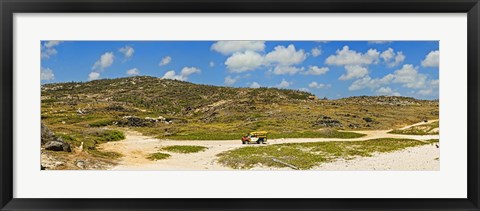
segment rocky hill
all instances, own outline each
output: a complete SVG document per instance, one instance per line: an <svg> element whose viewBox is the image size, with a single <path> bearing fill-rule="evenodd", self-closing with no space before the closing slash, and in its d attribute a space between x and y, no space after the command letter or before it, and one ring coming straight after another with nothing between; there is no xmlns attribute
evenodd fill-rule
<svg viewBox="0 0 480 211"><path fill-rule="evenodd" d="M128 127L148 135L153 135L160 138L189 139L196 137L203 139L224 139L238 136L252 130L266 130L279 136L294 136L301 132L316 131L327 128L350 130L365 129L390 129L428 119L438 119L438 102L404 97L377 96L373 97L364 96L344 98L336 100L318 99L307 92L273 88L236 88L194 84L186 82L142 76L124 78L99 80L88 82L79 82L47 84L42 86L42 120L55 132L63 132L67 134L73 131L81 131L101 127Z"/></svg>
<svg viewBox="0 0 480 211"><path fill-rule="evenodd" d="M79 82L46 84L41 87L42 149L42 169L105 169L113 165L122 155L116 152L104 151L99 146L103 143L125 139L125 131L134 130L146 135L164 139L197 140L238 140L249 131L262 130L269 132L269 138L313 138L317 137L348 138L355 138L363 135L355 132L343 132L339 130L359 130L392 129L429 119L438 119L438 102L402 97L376 96L372 97L367 96L351 97L337 100L319 99L307 92L273 88L237 88L202 85L179 81L144 76L124 78L99 80L88 82Z"/></svg>
<svg viewBox="0 0 480 211"><path fill-rule="evenodd" d="M203 85L198 85L186 82L143 76L136 77L113 79L98 80L85 83L67 83L49 84L42 86L42 102L63 103L69 103L73 104L84 103L106 103L137 107L154 112L158 112L167 115L187 114L192 112L196 109L222 102L236 102L235 104L249 104L253 101L262 101L262 103L275 103L308 99L307 98L310 94L305 92L270 88L261 88L257 89L222 87ZM232 106L228 103L224 105Z"/></svg>

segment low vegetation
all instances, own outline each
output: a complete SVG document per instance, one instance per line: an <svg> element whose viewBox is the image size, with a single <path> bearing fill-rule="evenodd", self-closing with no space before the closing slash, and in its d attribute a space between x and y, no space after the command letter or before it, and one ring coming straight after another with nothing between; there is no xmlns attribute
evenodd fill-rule
<svg viewBox="0 0 480 211"><path fill-rule="evenodd" d="M173 146L169 146L161 148L162 151L165 151L177 153L195 153L203 151L209 148L201 146L178 145L175 145Z"/></svg>
<svg viewBox="0 0 480 211"><path fill-rule="evenodd" d="M61 128L72 126L84 130L106 127L127 127L146 135L164 139L182 140L226 140L237 139L249 132L258 130L269 131L272 138L296 138L327 137L350 138L358 135L341 132L328 134L318 131L323 129L344 130L366 130L395 128L401 125L417 123L423 119L438 119L438 101L422 100L405 97L373 96L352 97L335 100L314 97L311 93L295 90L271 88L237 88L202 85L179 81L144 76L123 78L98 80L87 82L56 83L42 85L42 121L56 132L68 132Z"/></svg>
<svg viewBox="0 0 480 211"><path fill-rule="evenodd" d="M288 133L276 134L275 133L269 134L269 138L273 139L282 138L335 138L348 139L364 137L366 135L361 133L342 131L338 131L334 129L320 129L322 130L312 131L300 131Z"/></svg>
<svg viewBox="0 0 480 211"><path fill-rule="evenodd" d="M87 126L94 127L104 127L110 125L112 125L115 120L116 119L99 119L101 120L97 120L87 124L89 125Z"/></svg>
<svg viewBox="0 0 480 211"><path fill-rule="evenodd" d="M323 130L310 131L272 132L268 134L268 139L291 138L340 138L344 139L359 138L365 136L365 134L358 133L354 132L338 131L334 129L321 129ZM232 140L239 139L247 133L232 132L232 133L213 132L213 131L209 133L208 132L186 133L178 133L174 135L168 137L168 139L177 140Z"/></svg>
<svg viewBox="0 0 480 211"><path fill-rule="evenodd" d="M308 169L326 162L330 162L339 159L352 159L356 157L368 157L378 153L384 153L422 145L430 144L434 142L438 142L438 140L420 141L409 139L400 139L384 138L356 142L346 141L318 142L306 143L292 143L263 146L250 146L228 151L217 155L219 163L237 169L249 169L259 165L271 167L287 167L286 163L299 169Z"/></svg>
<svg viewBox="0 0 480 211"><path fill-rule="evenodd" d="M389 129L418 122L424 119L438 119L438 100L421 100L405 97L374 96L370 97L364 96L331 100L302 91L276 88L237 88L195 84L187 82L143 76L134 77L98 80L87 82L78 82L43 84L41 88L41 120L54 134L70 144L74 150L83 143L83 151L93 158L116 159L122 155L111 152L100 152L97 145L107 142L121 140L125 138L121 131L127 128L155 138L178 140L228 140L239 139L248 132L260 130L269 132L269 139L284 138L358 138L364 134L342 131Z"/></svg>
<svg viewBox="0 0 480 211"><path fill-rule="evenodd" d="M395 134L412 135L438 135L439 133L439 121L435 121L430 123L410 127L406 129L398 129L390 131L389 133Z"/></svg>
<svg viewBox="0 0 480 211"><path fill-rule="evenodd" d="M90 132L89 131L89 135L96 137L99 142L104 142L117 141L125 139L125 137L123 133L117 130L95 130Z"/></svg>
<svg viewBox="0 0 480 211"><path fill-rule="evenodd" d="M114 152L110 152L100 151L96 148L100 144L113 141L117 141L125 139L125 135L121 131L109 129L92 129L83 131L79 129L78 130L73 127L67 127L60 128L62 132L57 132L55 135L61 138L66 142L75 147L79 147L83 144L83 150L95 157L103 158L116 159L122 156L121 154Z"/></svg>
<svg viewBox="0 0 480 211"><path fill-rule="evenodd" d="M115 152L108 151L90 150L89 153L95 156L100 158L113 159L117 159L121 157L123 157L123 155L119 153Z"/></svg>
<svg viewBox="0 0 480 211"><path fill-rule="evenodd" d="M155 161L157 160L161 160L169 158L171 155L169 154L158 152L154 153L153 153L148 156L147 159Z"/></svg>

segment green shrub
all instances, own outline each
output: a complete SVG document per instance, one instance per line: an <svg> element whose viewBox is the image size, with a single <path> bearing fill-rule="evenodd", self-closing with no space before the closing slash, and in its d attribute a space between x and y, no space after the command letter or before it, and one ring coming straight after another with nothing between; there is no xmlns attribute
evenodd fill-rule
<svg viewBox="0 0 480 211"><path fill-rule="evenodd" d="M219 157L218 162L224 165L237 169L249 169L258 164L265 166L276 167L288 167L279 161L290 164L300 169L309 169L322 163L334 161L338 159L352 159L356 157L369 157L374 155L374 153L384 153L404 149L408 147L412 147L424 145L432 143L439 140L420 141L411 139L380 138L362 141L337 141L321 142L299 143L291 143L262 146L248 146L224 152L217 155Z"/></svg>
<svg viewBox="0 0 480 211"><path fill-rule="evenodd" d="M171 155L169 154L157 152L158 153L153 153L148 156L147 159L155 161L156 160L161 160L169 158Z"/></svg>
<svg viewBox="0 0 480 211"><path fill-rule="evenodd" d="M113 141L117 141L125 139L125 135L120 131L116 130L93 130L95 131L91 131L87 134L90 136L92 136L92 138L99 142L106 142Z"/></svg>
<svg viewBox="0 0 480 211"><path fill-rule="evenodd" d="M91 127L102 127L110 125L116 120L113 119L103 119L93 122L89 123L88 125Z"/></svg>
<svg viewBox="0 0 480 211"><path fill-rule="evenodd" d="M97 157L111 159L116 159L122 157L123 155L119 153L110 151L104 151L92 150L88 150L88 153Z"/></svg>
<svg viewBox="0 0 480 211"><path fill-rule="evenodd" d="M189 146L175 145L173 146L163 147L161 150L172 152L181 153L194 153L206 150L207 148L208 147L198 146Z"/></svg>
<svg viewBox="0 0 480 211"><path fill-rule="evenodd" d="M78 140L72 136L68 134L60 133L56 133L55 136L59 137L63 140L67 142L74 142Z"/></svg>

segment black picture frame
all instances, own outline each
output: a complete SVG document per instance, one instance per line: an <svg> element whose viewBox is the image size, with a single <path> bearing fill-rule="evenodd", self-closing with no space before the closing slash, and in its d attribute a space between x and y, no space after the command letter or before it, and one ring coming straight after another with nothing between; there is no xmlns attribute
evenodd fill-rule
<svg viewBox="0 0 480 211"><path fill-rule="evenodd" d="M479 155L480 151L478 140L480 131L478 126L480 78L478 73L480 56L479 49L479 20L480 6L478 0L338 0L238 0L227 1L223 0L92 0L85 1L76 0L0 0L1 20L0 29L1 33L0 46L2 53L0 59L1 71L0 100L1 98L0 113L1 124L0 133L0 154L1 158L0 171L0 206L2 210L65 210L69 209L84 210L224 210L310 210L316 209L329 210L479 210ZM13 133L13 112L15 108L13 104L13 15L17 13L205 13L277 13L281 12L292 13L467 13L468 23L468 167L468 197L464 199L86 199L69 199L13 198Z"/></svg>

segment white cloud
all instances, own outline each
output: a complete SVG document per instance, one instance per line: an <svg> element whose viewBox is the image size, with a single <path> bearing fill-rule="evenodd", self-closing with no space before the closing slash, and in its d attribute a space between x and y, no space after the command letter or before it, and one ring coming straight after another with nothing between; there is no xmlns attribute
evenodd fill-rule
<svg viewBox="0 0 480 211"><path fill-rule="evenodd" d="M286 74L293 75L299 72L303 71L304 67L300 68L292 66L277 66L269 71L273 72L273 74L278 75L282 75Z"/></svg>
<svg viewBox="0 0 480 211"><path fill-rule="evenodd" d="M295 64L299 64L305 60L307 56L304 50L302 49L296 51L295 46L291 44L287 46L289 47L281 46L276 46L273 51L272 51L265 55L265 61L269 64L277 64L283 66L287 66Z"/></svg>
<svg viewBox="0 0 480 211"><path fill-rule="evenodd" d="M405 56L402 51L396 52L391 48L388 48L388 49L381 53L380 56L389 67L393 67L398 65L402 63L405 59Z"/></svg>
<svg viewBox="0 0 480 211"><path fill-rule="evenodd" d="M422 89L417 92L418 95L428 96L432 96L437 93L438 93L439 89L439 80L430 80L429 82L428 80L426 87Z"/></svg>
<svg viewBox="0 0 480 211"><path fill-rule="evenodd" d="M369 49L367 52L363 53L358 52L349 49L349 46L344 46L341 50L337 50L335 55L330 55L325 61L326 64L331 65L343 66L344 65L368 65L373 63L377 63L380 53L375 49Z"/></svg>
<svg viewBox="0 0 480 211"><path fill-rule="evenodd" d="M305 92L309 92L311 91L307 88L300 88L297 90Z"/></svg>
<svg viewBox="0 0 480 211"><path fill-rule="evenodd" d="M90 74L89 72L88 79L89 81L96 80L100 78L100 73L96 72L91 72Z"/></svg>
<svg viewBox="0 0 480 211"><path fill-rule="evenodd" d="M181 75L188 76L195 73L199 73L202 71L198 68L194 67L184 67L181 71Z"/></svg>
<svg viewBox="0 0 480 211"><path fill-rule="evenodd" d="M328 88L331 87L331 84L326 84L320 83L313 81L315 82L311 82L308 86L311 88L316 89Z"/></svg>
<svg viewBox="0 0 480 211"><path fill-rule="evenodd" d="M263 62L263 57L259 54L257 52L251 51L248 51L244 52L239 52L235 53L225 61L225 65L226 65L229 72L234 73L239 73L253 70L261 66Z"/></svg>
<svg viewBox="0 0 480 211"><path fill-rule="evenodd" d="M56 46L60 44L61 43L63 42L61 41L48 41L44 43L44 47L49 48L55 47Z"/></svg>
<svg viewBox="0 0 480 211"><path fill-rule="evenodd" d="M139 75L140 73L139 69L137 68L132 68L134 69L130 69L126 71L126 74L129 75Z"/></svg>
<svg viewBox="0 0 480 211"><path fill-rule="evenodd" d="M341 80L347 80L356 78L360 78L367 75L368 73L368 69L364 67L357 65L347 65L346 67L345 65L346 73L347 74L343 74L338 78Z"/></svg>
<svg viewBox="0 0 480 211"><path fill-rule="evenodd" d="M94 80L96 80L100 78L100 72L101 72L106 68L112 65L114 60L114 56L113 52L107 52L102 55L101 55L100 59L96 61L92 67L92 72L89 73L88 78L89 81Z"/></svg>
<svg viewBox="0 0 480 211"><path fill-rule="evenodd" d="M54 47L59 45L63 41L48 41L44 43L41 48L41 58L45 59L49 59L52 56L57 54L58 52Z"/></svg>
<svg viewBox="0 0 480 211"><path fill-rule="evenodd" d="M252 82L249 87L252 88L259 88L262 86L260 84L256 82Z"/></svg>
<svg viewBox="0 0 480 211"><path fill-rule="evenodd" d="M112 65L114 60L114 56L113 52L106 52L101 56L99 60L96 61L92 67L92 70L97 71L95 72L102 71L106 68Z"/></svg>
<svg viewBox="0 0 480 211"><path fill-rule="evenodd" d="M380 88L376 91L377 96L378 95L385 96L400 96L400 93L392 90L390 87L382 87Z"/></svg>
<svg viewBox="0 0 480 211"><path fill-rule="evenodd" d="M393 49L392 48L388 48L388 49L381 53L380 56L384 61L388 61L393 59L395 57L395 53Z"/></svg>
<svg viewBox="0 0 480 211"><path fill-rule="evenodd" d="M329 70L329 68L327 67L309 66L308 70L304 72L303 73L303 74L308 75L321 75L327 73Z"/></svg>
<svg viewBox="0 0 480 211"><path fill-rule="evenodd" d="M263 41L218 41L211 46L211 50L212 50L216 51L225 55L229 55L235 53L235 52L256 51L263 51L265 48L265 42Z"/></svg>
<svg viewBox="0 0 480 211"><path fill-rule="evenodd" d="M42 48L41 57L42 58L47 59L51 57L52 56L57 54L57 50L53 48L44 48L43 50Z"/></svg>
<svg viewBox="0 0 480 211"><path fill-rule="evenodd" d="M282 88L288 88L292 83L293 82L289 82L284 79L282 79L282 80L277 86L277 87Z"/></svg>
<svg viewBox="0 0 480 211"><path fill-rule="evenodd" d="M159 63L159 66L163 66L169 64L171 62L172 58L170 56L166 56L164 57L163 57Z"/></svg>
<svg viewBox="0 0 480 211"><path fill-rule="evenodd" d="M163 79L167 79L178 80L183 81L187 80L187 78L181 75L177 75L174 70L169 70L171 71L167 71L162 78Z"/></svg>
<svg viewBox="0 0 480 211"><path fill-rule="evenodd" d="M375 89L379 88L390 83L397 83L402 85L403 87L415 89L422 89L421 93L427 93L430 88L433 91L438 90L438 80L428 80L427 75L418 72L418 68L410 64L404 64L401 69L396 70L393 74L389 74L381 78L377 78L373 79L368 75L364 77L353 82L349 88L350 91L362 89L366 88Z"/></svg>
<svg viewBox="0 0 480 211"><path fill-rule="evenodd" d="M417 94L427 96L431 95L433 93L433 89L421 89L423 90L419 90L417 93Z"/></svg>
<svg viewBox="0 0 480 211"><path fill-rule="evenodd" d="M369 75L368 77L368 75L362 78L355 81L349 86L348 90L352 91L367 88L373 89L378 88L383 85L389 84L394 78L394 75L390 74L389 74L381 78L372 79Z"/></svg>
<svg viewBox="0 0 480 211"><path fill-rule="evenodd" d="M41 71L41 80L44 81L49 81L54 80L54 74L52 69L48 68L43 68L42 66Z"/></svg>
<svg viewBox="0 0 480 211"><path fill-rule="evenodd" d="M168 79L184 81L188 80L188 76L189 76L196 73L198 74L202 71L198 68L194 67L184 67L178 75L176 73L174 70L167 71L162 78L164 79Z"/></svg>
<svg viewBox="0 0 480 211"><path fill-rule="evenodd" d="M133 55L135 51L132 47L128 46L126 46L121 48L120 47L119 52L123 54L126 59L127 59L133 56Z"/></svg>
<svg viewBox="0 0 480 211"><path fill-rule="evenodd" d="M228 76L226 78L225 76L224 83L225 85L230 86L234 85L234 84L241 78L237 76L238 77L234 77Z"/></svg>
<svg viewBox="0 0 480 211"><path fill-rule="evenodd" d="M322 53L322 49L321 51L320 47L316 47L311 49L311 54L313 57L317 57L321 55Z"/></svg>
<svg viewBox="0 0 480 211"><path fill-rule="evenodd" d="M414 66L410 64L406 64L400 69L395 71L394 73L395 79L392 81L396 83L401 83L404 87L411 88L420 88L424 87L427 79L427 76L424 74L418 73L417 69L419 68Z"/></svg>
<svg viewBox="0 0 480 211"><path fill-rule="evenodd" d="M209 64L210 67L214 67L215 65L215 64L212 60Z"/></svg>
<svg viewBox="0 0 480 211"><path fill-rule="evenodd" d="M291 65L302 63L306 59L307 55L303 49L297 51L294 45L284 46L277 46L270 52L266 54L262 54L257 51L264 51L265 46L264 42L256 41L220 41L212 45L212 49L227 55L232 54L224 63L227 67L228 72L233 73L240 73L248 71L252 71L261 67L269 66L272 67L270 71L277 75L286 74L292 75L297 73L303 71L304 67L295 67ZM209 66L213 67L215 65L212 61Z"/></svg>
<svg viewBox="0 0 480 211"><path fill-rule="evenodd" d="M289 45L288 47L282 46L276 46L272 51L265 55L261 55L260 53L250 50L247 50L243 52L236 52L225 61L225 65L227 66L228 72L233 73L241 73L247 71L251 71L263 66L274 66L270 71L277 75L286 74L290 74L292 75L304 70L303 68L293 67L292 64L297 64L302 62L306 59L307 55L303 49L297 51L294 45Z"/></svg>
<svg viewBox="0 0 480 211"><path fill-rule="evenodd" d="M437 49L436 51L432 51L427 54L425 58L421 63L422 66L425 67L438 67L439 65L439 52Z"/></svg>
<svg viewBox="0 0 480 211"><path fill-rule="evenodd" d="M403 60L404 62L406 56L402 53L404 52L397 52L397 56L396 54L394 61L388 64L388 65L394 67L392 66L396 66L402 63L403 63Z"/></svg>

